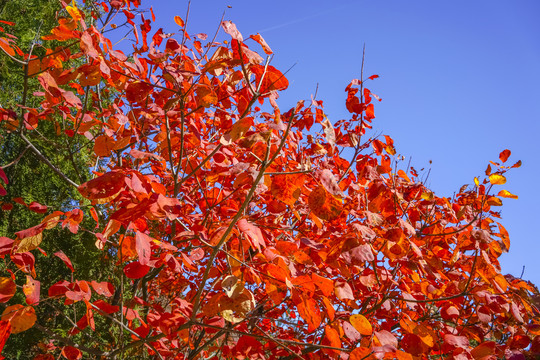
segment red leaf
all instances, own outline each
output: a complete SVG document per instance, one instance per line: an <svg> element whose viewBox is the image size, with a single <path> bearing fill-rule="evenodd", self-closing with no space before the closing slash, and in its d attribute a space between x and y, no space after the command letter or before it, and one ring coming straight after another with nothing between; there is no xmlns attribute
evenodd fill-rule
<svg viewBox="0 0 540 360"><path fill-rule="evenodd" d="M361 335L355 327L348 322L344 320L341 324L344 332L347 337L353 342L355 342L361 339Z"/></svg>
<svg viewBox="0 0 540 360"><path fill-rule="evenodd" d="M62 355L68 359L69 360L77 360L82 358L82 352L78 349L74 347L70 346L65 346L62 351Z"/></svg>
<svg viewBox="0 0 540 360"><path fill-rule="evenodd" d="M9 181L5 173L1 167L0 168L0 179L2 179L3 180L5 184L9 184Z"/></svg>
<svg viewBox="0 0 540 360"><path fill-rule="evenodd" d="M53 255L54 255L61 259L69 269L73 272L74 272L74 268L70 260L65 254L64 252L60 250L60 251L54 253Z"/></svg>
<svg viewBox="0 0 540 360"><path fill-rule="evenodd" d="M126 89L126 98L129 102L134 103L138 103L144 101L152 91L154 87L149 84L144 82L137 81L129 84Z"/></svg>
<svg viewBox="0 0 540 360"><path fill-rule="evenodd" d="M237 222L238 229L244 233L244 234L250 241L251 246L261 252L261 246L263 247L267 246L261 231L257 226L250 223L244 219L242 219Z"/></svg>
<svg viewBox="0 0 540 360"><path fill-rule="evenodd" d="M84 32L81 37L81 48L85 54L91 57L92 58L97 58L99 55L99 53L95 47L94 47L92 38L88 32Z"/></svg>
<svg viewBox="0 0 540 360"><path fill-rule="evenodd" d="M45 228L46 228L46 224L40 224L35 226L15 233L18 239L23 239L35 236L42 233Z"/></svg>
<svg viewBox="0 0 540 360"><path fill-rule="evenodd" d="M70 290L72 288L72 284L67 281L63 280L62 280L49 287L48 292L48 296L50 297L65 296L66 292Z"/></svg>
<svg viewBox="0 0 540 360"><path fill-rule="evenodd" d="M6 321L0 321L0 353L1 353L4 346L11 333L11 326L10 322Z"/></svg>
<svg viewBox="0 0 540 360"><path fill-rule="evenodd" d="M80 185L78 189L82 196L91 200L101 200L108 199L118 194L124 187L124 178L125 176L122 172L115 171L106 173L97 178Z"/></svg>
<svg viewBox="0 0 540 360"><path fill-rule="evenodd" d="M151 246L152 238L141 232L137 232L135 239L136 240L135 244L137 253L139 257L139 263L142 265L148 265L150 259L151 253Z"/></svg>
<svg viewBox="0 0 540 360"><path fill-rule="evenodd" d="M126 265L124 268L124 272L127 277L131 279L137 279L141 278L146 275L149 271L150 267L146 265L143 265L137 261L136 261Z"/></svg>
<svg viewBox="0 0 540 360"><path fill-rule="evenodd" d="M444 337L444 341L445 345L448 345L452 347L467 348L469 345L469 341L467 337L463 336L457 336L449 334L445 334Z"/></svg>
<svg viewBox="0 0 540 360"><path fill-rule="evenodd" d="M36 213L43 213L47 212L47 206L43 205L40 204L36 202L33 202L28 205L28 209Z"/></svg>
<svg viewBox="0 0 540 360"><path fill-rule="evenodd" d="M109 314L115 313L115 312L119 311L119 306L109 304L103 300L98 300L93 303L93 305L94 305L100 310L104 313Z"/></svg>
<svg viewBox="0 0 540 360"><path fill-rule="evenodd" d="M375 335L382 346L388 345L394 348L397 348L398 344L397 338L390 332L386 330L383 330L379 331L375 331L374 334Z"/></svg>
<svg viewBox="0 0 540 360"><path fill-rule="evenodd" d="M503 163L507 161L507 160L511 154L511 151L507 149L505 149L500 153L499 158Z"/></svg>
<svg viewBox="0 0 540 360"><path fill-rule="evenodd" d="M2 256L10 253L13 246L14 240L11 239L6 237L0 237L0 256Z"/></svg>
<svg viewBox="0 0 540 360"><path fill-rule="evenodd" d="M95 292L102 296L109 297L113 296L115 290L113 285L111 283L107 282L101 282L91 281L90 285L94 288Z"/></svg>

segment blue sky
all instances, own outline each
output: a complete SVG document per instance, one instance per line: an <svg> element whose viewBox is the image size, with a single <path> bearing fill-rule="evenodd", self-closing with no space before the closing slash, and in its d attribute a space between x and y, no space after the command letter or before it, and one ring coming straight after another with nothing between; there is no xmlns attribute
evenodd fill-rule
<svg viewBox="0 0 540 360"><path fill-rule="evenodd" d="M503 1L499 0L453 1L414 0L358 1L303 1L192 0L188 30L190 34L202 32L213 35L225 10L225 20L232 20L245 37L259 32L274 51L273 65L283 71L296 64L287 75L291 87L278 99L282 109L288 109L300 99L309 99L318 84L318 98L324 100L325 110L332 122L348 117L344 89L351 79L360 77L362 46L366 45L365 75L377 74L381 76L367 86L384 100L375 107L374 130L394 137L398 153L412 159L411 164L418 169L432 167L427 184L440 195L450 196L463 185L472 183L474 176L482 176L489 160L497 160L499 152L508 148L513 152L509 162L523 160L523 166L507 174L508 183L500 187L520 196L518 200L503 199L503 223L509 232L512 243L510 252L502 257L503 272L519 276L525 265L524 278L540 285L540 237L535 226L540 223L539 169L540 139L540 24L537 20L540 10L540 2L536 0ZM187 1L155 0L152 4L160 26L168 33L178 30L172 18L177 14L185 19Z"/></svg>

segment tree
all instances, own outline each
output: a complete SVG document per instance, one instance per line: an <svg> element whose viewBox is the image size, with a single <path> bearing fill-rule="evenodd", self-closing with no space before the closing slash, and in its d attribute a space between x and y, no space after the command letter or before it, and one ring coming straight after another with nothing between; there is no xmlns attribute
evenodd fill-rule
<svg viewBox="0 0 540 360"><path fill-rule="evenodd" d="M65 6L57 25L42 40L61 43L40 57L24 53L8 35L0 40L3 53L25 69L23 82L36 77L42 89L30 95L36 105L16 107L1 105L1 127L24 142L51 176L66 183L71 196L68 202L24 203L25 208L44 215L31 226L0 238L0 254L4 260L0 282L0 301L7 303L0 320L0 343L12 342L32 328L43 334L28 357L37 359L126 358L197 359L311 359L532 358L540 353L538 290L531 283L500 273L498 257L509 248L508 234L499 220L501 199L517 197L501 188L509 170L521 164L506 165L511 151L505 150L487 168L486 177L460 189L454 197L439 197L427 188L415 168L402 166L390 137L369 137L376 97L366 86L376 75L353 80L346 88L350 119L330 124L320 100L299 101L294 108L281 112L277 94L289 87L285 75L270 64L271 49L258 33L245 40L234 24L224 20L221 25L231 41L217 42L203 34L189 35L186 19L174 18L180 29L178 37L153 28L153 13L140 12L138 0L90 3L88 16L74 3ZM56 241L50 235L61 229L68 240L75 241L81 233L89 237L101 256L85 261L65 248L54 252L44 250ZM127 56L104 35L122 14L134 33L133 52ZM44 141L58 148L67 143L91 150L89 159L74 151L44 152L33 144L31 136L47 135ZM70 155L94 172L92 179L81 179L58 164L70 163ZM46 258L66 271L62 280L43 277L40 261ZM8 176L0 169L3 196L12 185ZM3 197L3 211L10 212L13 199ZM267 59L252 49L260 46ZM141 13L141 22L135 23L135 13Z"/></svg>
<svg viewBox="0 0 540 360"><path fill-rule="evenodd" d="M43 205L52 204L54 208L69 211L73 205L73 201L81 198L76 189L57 176L51 176L50 168L32 153L27 142L7 127L0 127L0 166L11 183L6 188L7 193L0 203L4 211L0 211L0 235L13 238L16 231L34 226L41 220L46 209ZM13 24L2 24L6 31L17 35L17 47L38 57L46 56L46 48L38 41L42 35L47 35L58 23L54 15L64 7L56 0L16 0L0 2L0 19L9 19ZM52 121L46 124L40 124L39 131L25 132L25 136L30 143L49 159L64 173L78 181L84 182L91 179L91 172L87 165L90 158L90 149L83 147L82 139L64 137L60 138L55 135L57 130ZM48 232L47 239L55 239L43 242L42 249L50 255L62 249L75 263L79 263L79 276L101 279L103 269L93 266L104 254L93 246L92 234L82 232L72 235L69 230L58 227ZM0 65L0 103L4 108L17 109L21 105L35 108L39 107L40 97L26 96L42 89L37 76L25 76L25 69L20 62L11 61L6 56ZM8 359L19 359L27 353L27 344L45 340L45 335L35 327L10 340L2 352ZM69 269L58 267L54 257L37 257L35 266L39 269L39 280L44 283L54 283L70 274ZM38 318L43 319L56 310L51 308L49 304L36 309ZM24 302L24 293L15 294L14 302ZM62 43L49 41L47 45L54 48ZM73 60L73 64L82 60ZM20 280L25 281L24 275Z"/></svg>

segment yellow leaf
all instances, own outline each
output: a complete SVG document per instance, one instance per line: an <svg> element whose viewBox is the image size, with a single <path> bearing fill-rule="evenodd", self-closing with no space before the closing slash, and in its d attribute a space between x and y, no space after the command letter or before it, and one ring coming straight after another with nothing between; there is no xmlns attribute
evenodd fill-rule
<svg viewBox="0 0 540 360"><path fill-rule="evenodd" d="M501 185L506 183L506 179L503 175L497 174L491 174L489 177L490 183L494 185Z"/></svg>
<svg viewBox="0 0 540 360"><path fill-rule="evenodd" d="M351 316L349 320L352 325L355 326L353 327L361 333L359 334L365 335L367 336L372 334L373 328L372 330L372 326L370 323L363 315L359 314L356 314Z"/></svg>
<svg viewBox="0 0 540 360"><path fill-rule="evenodd" d="M67 5L66 10L71 16L75 21L77 21L81 20L82 16L81 12L80 11L76 6L75 1L73 1L72 4L74 6L68 6Z"/></svg>
<svg viewBox="0 0 540 360"><path fill-rule="evenodd" d="M478 187L479 185L479 181L477 177L475 177L474 180L475 185Z"/></svg>
<svg viewBox="0 0 540 360"><path fill-rule="evenodd" d="M433 200L434 196L432 192L423 192L421 196L422 199L427 200Z"/></svg>
<svg viewBox="0 0 540 360"><path fill-rule="evenodd" d="M43 233L41 232L33 236L27 237L22 239L18 245L16 252L17 253L22 253L30 251L35 249L39 246L42 241L42 239Z"/></svg>
<svg viewBox="0 0 540 360"><path fill-rule="evenodd" d="M511 193L506 190L501 190L498 194L498 196L506 198L518 199L518 196Z"/></svg>

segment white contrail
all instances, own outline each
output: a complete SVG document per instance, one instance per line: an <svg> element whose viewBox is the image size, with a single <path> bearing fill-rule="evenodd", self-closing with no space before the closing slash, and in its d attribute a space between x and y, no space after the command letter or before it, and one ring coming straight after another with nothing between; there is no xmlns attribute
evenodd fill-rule
<svg viewBox="0 0 540 360"><path fill-rule="evenodd" d="M269 27L259 31L261 33L267 32L282 28L287 26L305 21L309 19L315 18L320 16L331 11L333 11L347 6L351 4L349 2L348 4L344 4L331 8L323 10L314 14L313 14L290 21L280 24Z"/></svg>

